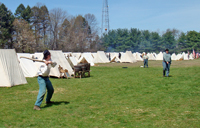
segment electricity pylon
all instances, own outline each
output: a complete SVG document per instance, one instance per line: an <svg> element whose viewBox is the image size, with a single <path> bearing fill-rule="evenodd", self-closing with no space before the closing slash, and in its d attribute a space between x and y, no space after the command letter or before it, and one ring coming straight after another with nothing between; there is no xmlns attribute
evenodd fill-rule
<svg viewBox="0 0 200 128"><path fill-rule="evenodd" d="M103 0L102 15L102 23L101 32L102 36L104 32L105 33L107 34L109 30L109 11L108 0Z"/></svg>

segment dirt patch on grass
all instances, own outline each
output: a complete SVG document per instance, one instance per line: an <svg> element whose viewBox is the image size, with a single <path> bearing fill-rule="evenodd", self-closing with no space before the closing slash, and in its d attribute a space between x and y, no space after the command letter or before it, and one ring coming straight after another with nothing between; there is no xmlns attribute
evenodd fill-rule
<svg viewBox="0 0 200 128"><path fill-rule="evenodd" d="M54 88L54 93L65 93L67 91L63 88ZM37 91L39 90L35 91L26 91L29 93L34 93L34 94L39 92Z"/></svg>
<svg viewBox="0 0 200 128"><path fill-rule="evenodd" d="M54 88L54 93L65 93L67 91L63 88Z"/></svg>

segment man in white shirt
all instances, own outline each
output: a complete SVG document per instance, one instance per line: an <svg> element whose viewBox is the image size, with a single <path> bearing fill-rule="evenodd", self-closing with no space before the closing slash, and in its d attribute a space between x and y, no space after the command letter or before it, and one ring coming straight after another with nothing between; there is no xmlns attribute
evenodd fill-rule
<svg viewBox="0 0 200 128"><path fill-rule="evenodd" d="M35 101L35 105L33 109L36 110L42 110L40 109L40 105L41 105L45 95L46 91L47 88L47 91L46 104L50 104L54 102L50 101L54 92L54 89L48 76L50 72L51 67L55 67L56 66L56 62L52 62L51 59L51 55L49 51L47 50L45 50L43 54L44 54L44 63L41 63L41 65L38 71L38 78L39 90L36 102Z"/></svg>

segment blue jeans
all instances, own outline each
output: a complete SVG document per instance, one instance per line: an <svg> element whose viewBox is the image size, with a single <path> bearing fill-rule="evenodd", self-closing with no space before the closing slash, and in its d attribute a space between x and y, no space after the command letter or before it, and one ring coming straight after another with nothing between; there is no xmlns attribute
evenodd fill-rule
<svg viewBox="0 0 200 128"><path fill-rule="evenodd" d="M167 64L167 63L163 61L162 63L163 67L163 71L164 75L163 73L164 76L166 71L166 76L169 76L170 67L170 63Z"/></svg>
<svg viewBox="0 0 200 128"><path fill-rule="evenodd" d="M144 69L146 64L147 68L148 68L148 59L144 59Z"/></svg>
<svg viewBox="0 0 200 128"><path fill-rule="evenodd" d="M51 83L51 82L47 76L46 78L38 76L37 80L38 78L39 90L36 102L35 103L36 106L40 106L41 105L45 95L46 91L47 88L47 93L46 102L50 102L50 98L51 99L54 92L54 89Z"/></svg>

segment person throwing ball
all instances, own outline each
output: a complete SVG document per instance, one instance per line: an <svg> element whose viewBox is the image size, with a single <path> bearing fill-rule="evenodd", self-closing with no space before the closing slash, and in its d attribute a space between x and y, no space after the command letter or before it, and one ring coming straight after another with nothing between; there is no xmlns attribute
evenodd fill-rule
<svg viewBox="0 0 200 128"><path fill-rule="evenodd" d="M47 88L46 104L50 104L54 102L51 101L52 96L54 92L54 89L50 80L49 79L48 75L49 75L51 67L55 67L57 64L56 62L52 62L51 59L51 55L49 51L47 50L46 50L43 52L44 56L44 63L41 63L41 64L38 71L38 78L37 78L39 86L39 90L36 102L35 101L35 105L33 109L36 110L42 110L40 109L40 105L41 105L45 95L46 91Z"/></svg>
<svg viewBox="0 0 200 128"><path fill-rule="evenodd" d="M165 73L166 73L166 77L169 77L169 74L171 62L171 54L170 56L169 51L170 50L166 49L164 54L163 55L163 63L162 61L163 67L163 77L165 77Z"/></svg>

